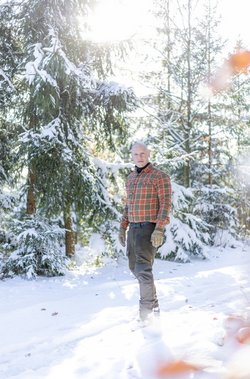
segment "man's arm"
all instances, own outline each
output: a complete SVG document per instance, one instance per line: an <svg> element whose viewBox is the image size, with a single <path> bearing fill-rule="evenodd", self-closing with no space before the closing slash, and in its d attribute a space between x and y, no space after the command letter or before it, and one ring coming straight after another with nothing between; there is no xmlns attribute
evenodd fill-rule
<svg viewBox="0 0 250 379"><path fill-rule="evenodd" d="M128 208L127 203L124 208L121 221L120 226L121 227L126 230L128 226L129 223L128 218Z"/></svg>
<svg viewBox="0 0 250 379"><path fill-rule="evenodd" d="M159 203L159 209L157 217L157 221L155 229L151 236L151 241L153 246L157 248L163 244L164 236L164 229L166 225L170 223L170 218L169 216L171 208L171 197L172 193L171 184L169 176L164 173L158 178L157 185L157 192Z"/></svg>
<svg viewBox="0 0 250 379"><path fill-rule="evenodd" d="M126 230L128 226L129 223L128 218L128 208L127 203L124 208L124 209L121 222L120 224L120 228L118 237L120 242L123 247L125 247L126 243Z"/></svg>
<svg viewBox="0 0 250 379"><path fill-rule="evenodd" d="M168 175L164 173L162 173L162 175L158 177L157 186L157 191L159 203L159 209L157 219L156 228L154 229L163 231L166 225L170 223L170 219L169 215L171 210L172 200L172 191L170 179Z"/></svg>

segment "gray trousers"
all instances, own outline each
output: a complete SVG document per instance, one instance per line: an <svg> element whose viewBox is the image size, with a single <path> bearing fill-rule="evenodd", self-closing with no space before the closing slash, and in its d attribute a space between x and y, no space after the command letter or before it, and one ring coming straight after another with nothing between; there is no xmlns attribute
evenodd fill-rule
<svg viewBox="0 0 250 379"><path fill-rule="evenodd" d="M152 245L150 239L155 227L154 223L145 222L143 223L130 223L127 238L127 252L129 263L129 268L138 280L140 293L139 310L141 319L145 319L148 314L152 312L153 308L158 307L158 302L152 269L155 256L156 250Z"/></svg>

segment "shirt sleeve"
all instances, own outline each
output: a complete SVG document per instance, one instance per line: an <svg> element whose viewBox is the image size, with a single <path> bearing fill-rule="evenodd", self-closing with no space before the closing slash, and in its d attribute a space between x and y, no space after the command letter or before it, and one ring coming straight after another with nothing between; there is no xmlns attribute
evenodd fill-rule
<svg viewBox="0 0 250 379"><path fill-rule="evenodd" d="M163 231L166 225L170 223L170 219L169 215L171 210L172 194L171 182L169 177L167 174L163 173L158 178L156 185L159 204L159 209L157 217L156 230L160 230Z"/></svg>
<svg viewBox="0 0 250 379"><path fill-rule="evenodd" d="M129 224L128 217L128 208L127 203L124 208L121 221L120 226L120 227L125 229L126 230Z"/></svg>
<svg viewBox="0 0 250 379"><path fill-rule="evenodd" d="M127 182L126 185L126 194L124 199L123 200L124 205L125 203L122 215L121 224L120 222L120 227L125 229L126 230L129 224L128 215L128 208L127 195L128 197L127 192Z"/></svg>

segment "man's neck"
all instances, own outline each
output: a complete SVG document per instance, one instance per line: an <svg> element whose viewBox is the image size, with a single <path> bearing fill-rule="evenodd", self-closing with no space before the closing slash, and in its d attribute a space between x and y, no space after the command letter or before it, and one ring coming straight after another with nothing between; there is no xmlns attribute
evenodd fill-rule
<svg viewBox="0 0 250 379"><path fill-rule="evenodd" d="M141 167L135 166L137 173L141 173L150 163L149 161L145 166Z"/></svg>

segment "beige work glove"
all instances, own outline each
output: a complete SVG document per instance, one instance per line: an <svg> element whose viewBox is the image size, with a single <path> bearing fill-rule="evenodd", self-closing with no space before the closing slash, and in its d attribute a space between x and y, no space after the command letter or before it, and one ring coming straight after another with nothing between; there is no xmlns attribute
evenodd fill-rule
<svg viewBox="0 0 250 379"><path fill-rule="evenodd" d="M126 231L125 229L121 227L119 231L118 238L120 243L124 248L126 244Z"/></svg>
<svg viewBox="0 0 250 379"><path fill-rule="evenodd" d="M159 230L154 230L154 231L151 236L151 242L153 246L153 247L157 248L163 244L164 234L164 232Z"/></svg>

